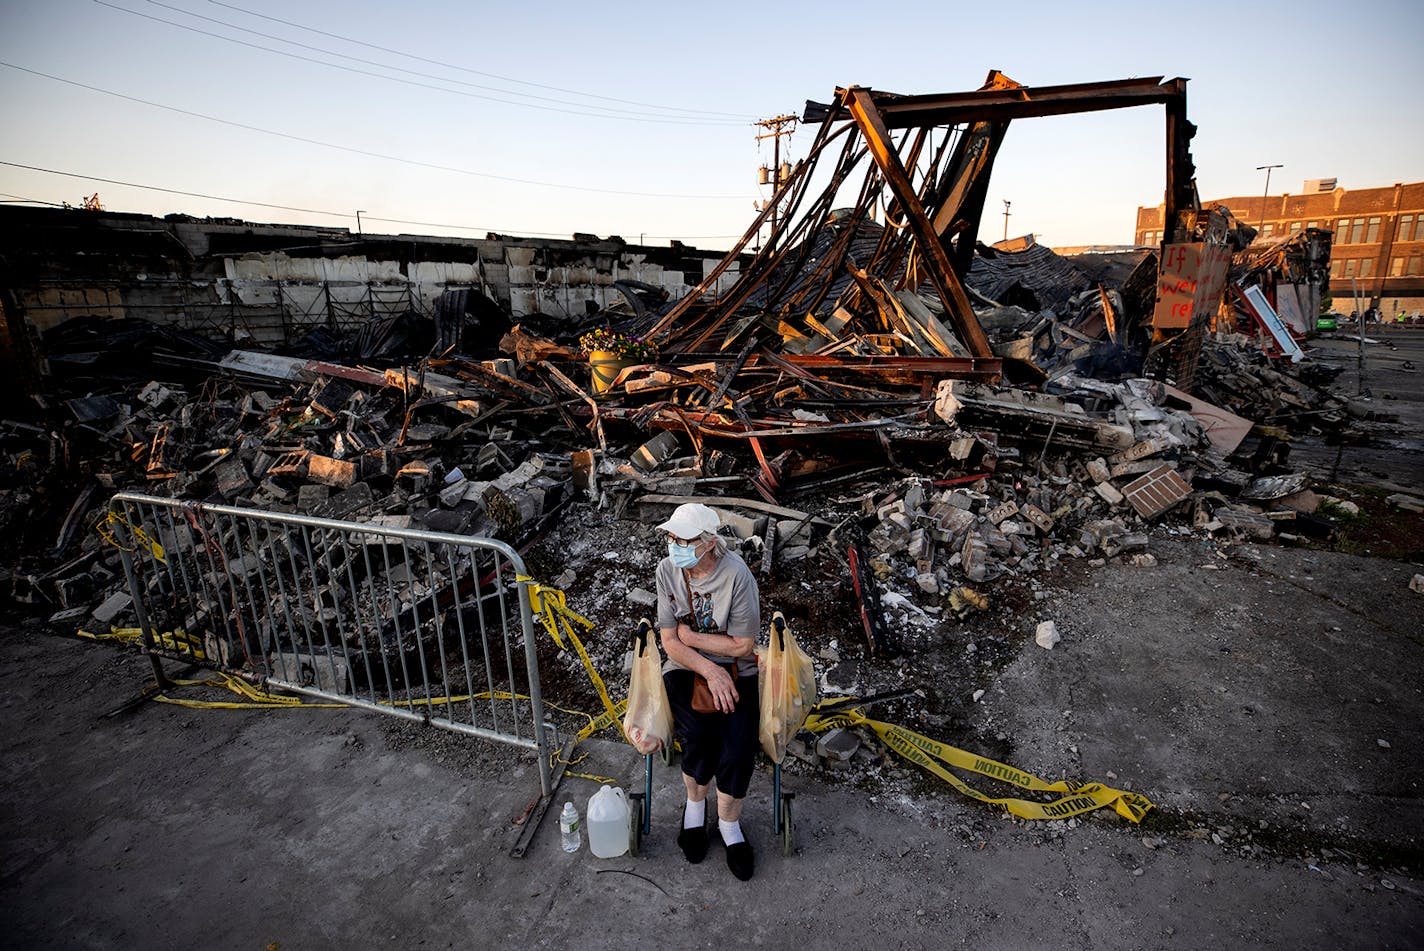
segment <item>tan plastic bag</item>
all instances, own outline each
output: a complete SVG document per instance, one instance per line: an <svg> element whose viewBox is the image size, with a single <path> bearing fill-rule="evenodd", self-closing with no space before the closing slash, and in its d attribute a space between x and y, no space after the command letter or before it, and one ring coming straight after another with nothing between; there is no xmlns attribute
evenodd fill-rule
<svg viewBox="0 0 1424 951"><path fill-rule="evenodd" d="M634 661L632 666L626 712L623 722L623 732L630 743L641 754L653 753L671 746L674 722L662 674L662 659L651 624L645 620L639 634L634 640Z"/></svg>
<svg viewBox="0 0 1424 951"><path fill-rule="evenodd" d="M759 671L760 713L759 738L763 749L775 763L781 763L790 740L801 727L816 699L817 692L814 668L811 660L800 648L781 614L777 611L771 624L770 643Z"/></svg>

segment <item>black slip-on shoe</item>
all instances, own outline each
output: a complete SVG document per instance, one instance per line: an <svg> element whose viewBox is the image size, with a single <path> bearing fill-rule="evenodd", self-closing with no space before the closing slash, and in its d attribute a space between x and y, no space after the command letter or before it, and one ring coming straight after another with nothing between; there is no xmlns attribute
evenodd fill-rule
<svg viewBox="0 0 1424 951"><path fill-rule="evenodd" d="M708 832L705 826L681 829L677 837L677 843L689 863L696 864L704 861L709 849L709 839Z"/></svg>
<svg viewBox="0 0 1424 951"><path fill-rule="evenodd" d="M754 875L754 852L749 842L744 841L726 846L726 856L728 868L736 878L742 881L749 881Z"/></svg>

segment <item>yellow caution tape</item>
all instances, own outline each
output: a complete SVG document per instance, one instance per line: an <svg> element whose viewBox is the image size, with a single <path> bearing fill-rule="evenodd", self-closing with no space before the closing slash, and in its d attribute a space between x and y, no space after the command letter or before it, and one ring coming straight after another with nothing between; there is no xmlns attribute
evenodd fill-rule
<svg viewBox="0 0 1424 951"><path fill-rule="evenodd" d="M155 647L177 654L188 656L200 661L208 659L202 641L197 635L179 631L155 632L153 636ZM80 629L75 632L78 637L97 641L112 640L126 643L141 640L143 631L138 628L126 628L112 627L108 633L93 633Z"/></svg>
<svg viewBox="0 0 1424 951"><path fill-rule="evenodd" d="M1038 820L1066 819L1107 806L1134 823L1139 823L1153 805L1145 796L1092 783L1064 780L1050 783L1016 768L931 739L902 727L868 718L858 710L839 700L827 711L825 702L813 707L804 727L818 733L835 726L865 725L871 729L894 751L906 759L942 778L962 794L985 803L999 806L1019 818ZM1030 791L1067 794L1047 803L1017 798L994 798L971 788L948 770L941 763L1002 781Z"/></svg>
<svg viewBox="0 0 1424 951"><path fill-rule="evenodd" d="M600 775L578 772L566 768L563 775L569 777L585 779L605 784L617 786L621 785L618 780ZM589 757L587 752L568 760L562 758L557 750L550 753L550 766L554 767L561 763L567 766L577 765Z"/></svg>
<svg viewBox="0 0 1424 951"><path fill-rule="evenodd" d="M611 699L603 680L597 672L582 642L575 632L572 622L579 624L586 630L593 630L594 623L568 608L565 594L562 590L537 583L530 576L516 575L516 581L527 584L532 609L539 617L560 650L567 649L559 630L572 642L598 694L607 715L617 718L619 708Z"/></svg>
<svg viewBox="0 0 1424 951"><path fill-rule="evenodd" d="M345 707L345 704L327 704L307 702L301 698L273 694L238 677L220 673L216 679L200 680L173 680L173 685L180 687L204 686L225 689L245 698L247 702L225 701L209 701L172 697L160 692L153 697L154 701L195 709L324 709Z"/></svg>
<svg viewBox="0 0 1424 951"><path fill-rule="evenodd" d="M132 552L141 547L146 548L158 562L166 564L164 548L141 528L132 524L126 519L111 510L95 526L95 530L108 543L122 550ZM128 529L135 543L134 547L127 547L121 544L113 532L107 528L112 524L121 525Z"/></svg>

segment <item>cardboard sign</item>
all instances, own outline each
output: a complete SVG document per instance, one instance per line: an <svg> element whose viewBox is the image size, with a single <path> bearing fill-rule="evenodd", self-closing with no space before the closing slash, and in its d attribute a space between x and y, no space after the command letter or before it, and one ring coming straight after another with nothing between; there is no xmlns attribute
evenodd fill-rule
<svg viewBox="0 0 1424 951"><path fill-rule="evenodd" d="M1158 291L1151 324L1157 329L1182 329L1207 320L1215 313L1221 301L1231 257L1229 249L1223 246L1200 243L1177 243L1164 246L1159 264Z"/></svg>

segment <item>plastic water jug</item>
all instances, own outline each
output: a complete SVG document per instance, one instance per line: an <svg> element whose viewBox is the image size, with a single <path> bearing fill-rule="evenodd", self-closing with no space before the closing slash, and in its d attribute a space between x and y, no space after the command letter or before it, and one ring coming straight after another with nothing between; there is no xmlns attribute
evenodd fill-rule
<svg viewBox="0 0 1424 951"><path fill-rule="evenodd" d="M590 849L594 856L601 858L610 858L624 855L629 850L630 816L629 806L623 788L605 785L588 800L586 820Z"/></svg>

